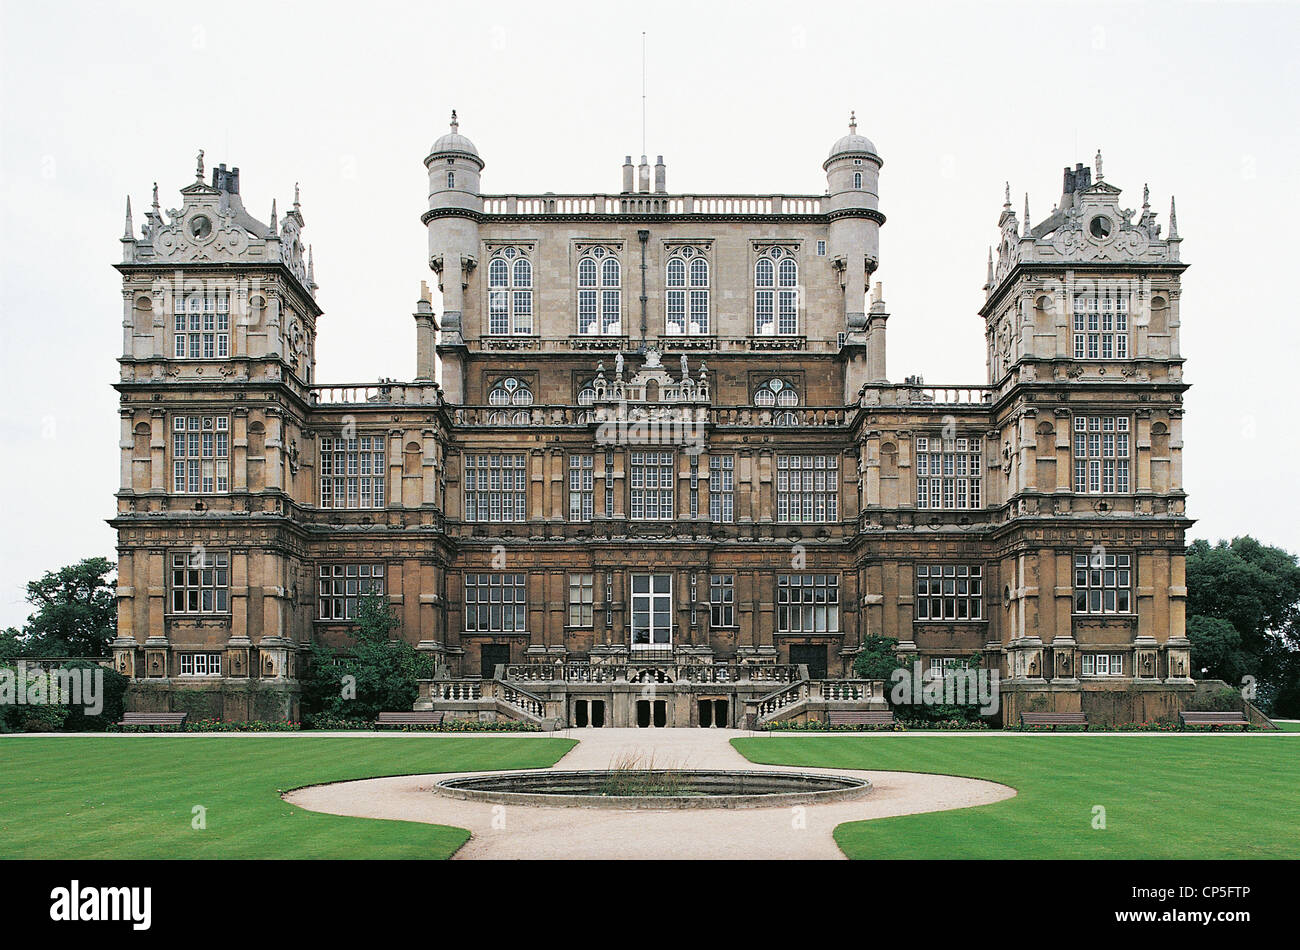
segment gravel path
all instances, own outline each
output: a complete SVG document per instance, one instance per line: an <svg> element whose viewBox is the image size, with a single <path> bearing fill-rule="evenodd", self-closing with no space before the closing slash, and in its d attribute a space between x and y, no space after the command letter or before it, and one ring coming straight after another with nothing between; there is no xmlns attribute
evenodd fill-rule
<svg viewBox="0 0 1300 950"><path fill-rule="evenodd" d="M385 778L312 786L285 794L285 800L304 809L342 815L444 824L468 829L473 836L455 857L502 859L839 859L843 856L831 837L835 826L850 821L967 807L999 801L1016 794L1011 787L981 780L914 773L811 769L751 764L732 747L729 740L746 733L719 729L603 729L571 731L580 743L552 768L567 771L604 769L632 755L653 760L653 768L821 771L865 777L873 783L873 792L862 800L798 807L670 811L506 806L442 798L431 791L433 784L456 773Z"/></svg>

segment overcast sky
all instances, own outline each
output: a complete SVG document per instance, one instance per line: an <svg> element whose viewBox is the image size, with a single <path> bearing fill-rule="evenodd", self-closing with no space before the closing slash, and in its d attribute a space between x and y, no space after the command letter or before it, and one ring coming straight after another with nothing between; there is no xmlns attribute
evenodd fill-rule
<svg viewBox="0 0 1300 950"><path fill-rule="evenodd" d="M1290 235L1299 214L1297 6L1238 3L1068 5L1036 3L639 3L530 3L372 3L4 3L0 10L0 366L6 397L0 410L0 625L23 621L25 581L88 555L115 557L110 518L119 478L115 381L121 345L120 244L125 196L131 194L138 224L157 180L164 209L180 205L177 189L193 180L195 153L240 168L244 204L265 221L274 197L284 211L298 181L320 289L318 380L330 383L414 376L414 306L426 267L424 157L454 108L485 160L485 192L617 192L624 154L641 154L641 31L648 32L647 154L665 156L670 192L822 193L822 162L853 110L884 158L880 271L890 312L890 378L922 373L928 383L985 383L981 286L1007 179L1018 213L1027 190L1035 222L1046 216L1060 193L1061 168L1104 151L1106 181L1124 189L1126 207L1139 207L1145 181L1163 223L1176 193L1186 272L1182 309L1187 398L1185 477L1195 538L1247 534L1298 551L1297 319L1289 298Z"/></svg>

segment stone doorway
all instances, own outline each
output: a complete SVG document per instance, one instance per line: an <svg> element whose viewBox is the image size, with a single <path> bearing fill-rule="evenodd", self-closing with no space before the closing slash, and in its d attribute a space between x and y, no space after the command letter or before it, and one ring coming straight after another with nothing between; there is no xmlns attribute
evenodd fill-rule
<svg viewBox="0 0 1300 950"><path fill-rule="evenodd" d="M647 728L651 727L662 728L667 725L667 700L638 700L636 704L636 724L638 728Z"/></svg>
<svg viewBox="0 0 1300 950"><path fill-rule="evenodd" d="M573 701L572 723L574 727L581 728L589 727L600 728L605 725L605 700L594 700L578 699Z"/></svg>
<svg viewBox="0 0 1300 950"><path fill-rule="evenodd" d="M826 645L790 644L790 664L803 664L807 666L810 679L818 680L827 678L828 667L827 649Z"/></svg>
<svg viewBox="0 0 1300 950"><path fill-rule="evenodd" d="M480 676L485 679L494 678L497 665L508 664L510 660L510 649L508 644L482 644L481 651Z"/></svg>
<svg viewBox="0 0 1300 950"><path fill-rule="evenodd" d="M697 703L699 727L704 728L716 727L725 729L730 725L729 718L729 701L724 698L700 698Z"/></svg>

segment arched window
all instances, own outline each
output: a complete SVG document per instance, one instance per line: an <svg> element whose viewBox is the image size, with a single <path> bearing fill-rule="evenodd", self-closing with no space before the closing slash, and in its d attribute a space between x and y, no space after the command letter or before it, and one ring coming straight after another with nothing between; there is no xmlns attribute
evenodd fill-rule
<svg viewBox="0 0 1300 950"><path fill-rule="evenodd" d="M753 403L758 408L778 408L777 412L773 413L773 425L797 425L797 414L789 410L799 405L799 397L796 389L788 380L780 378L772 378L761 384L754 392Z"/></svg>
<svg viewBox="0 0 1300 950"><path fill-rule="evenodd" d="M618 259L603 247L595 247L584 253L578 264L578 333L586 335L602 334L615 335L621 334L621 269Z"/></svg>
<svg viewBox="0 0 1300 950"><path fill-rule="evenodd" d="M489 393L489 402L490 406L510 407L530 406L533 402L533 395L525 382L513 377L508 377L498 381ZM511 412L507 411L490 413L489 420L490 424L517 424L522 425L530 423L530 414L526 409Z"/></svg>
<svg viewBox="0 0 1300 950"><path fill-rule="evenodd" d="M577 394L577 403L579 407L584 407L578 412L577 420L579 424L591 423L595 420L594 410L588 408L594 405L596 398L596 391L592 382L588 381L581 385Z"/></svg>
<svg viewBox="0 0 1300 950"><path fill-rule="evenodd" d="M798 331L798 264L790 250L780 247L772 247L765 251L755 264L754 276L755 292L755 335L795 335Z"/></svg>
<svg viewBox="0 0 1300 950"><path fill-rule="evenodd" d="M513 377L507 377L497 382L489 394L489 404L495 406L524 406L531 405L533 401L533 395L525 382Z"/></svg>
<svg viewBox="0 0 1300 950"><path fill-rule="evenodd" d="M455 173L452 171L447 171L447 188L451 189L455 188Z"/></svg>
<svg viewBox="0 0 1300 950"><path fill-rule="evenodd" d="M863 181L861 172L855 172L853 178L853 188L860 190L863 184Z"/></svg>
<svg viewBox="0 0 1300 950"><path fill-rule="evenodd" d="M532 265L519 248L507 247L495 252L488 266L489 299L488 304L488 335L531 335L533 331L532 284Z"/></svg>
<svg viewBox="0 0 1300 950"><path fill-rule="evenodd" d="M666 297L665 322L666 332L671 335L707 335L710 330L710 278L708 260L690 247L683 249L668 261L666 276Z"/></svg>

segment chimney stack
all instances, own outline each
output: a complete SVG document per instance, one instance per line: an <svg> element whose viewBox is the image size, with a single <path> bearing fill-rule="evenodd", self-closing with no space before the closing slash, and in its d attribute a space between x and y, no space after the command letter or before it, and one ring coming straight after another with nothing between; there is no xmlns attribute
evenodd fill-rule
<svg viewBox="0 0 1300 950"><path fill-rule="evenodd" d="M634 168L630 154L627 155L623 166L622 183L622 192L625 194L631 193L635 190L634 177Z"/></svg>
<svg viewBox="0 0 1300 950"><path fill-rule="evenodd" d="M650 167L648 163L647 157L643 153L638 168L638 191L642 193L650 193Z"/></svg>
<svg viewBox="0 0 1300 950"><path fill-rule="evenodd" d="M212 170L212 187L224 192L239 195L239 171L238 167L228 170L223 162L222 164Z"/></svg>
<svg viewBox="0 0 1300 950"><path fill-rule="evenodd" d="M666 194L666 167L664 163L663 156L659 154L654 171L654 189L657 194Z"/></svg>

